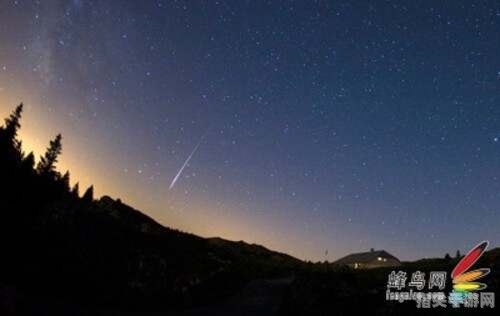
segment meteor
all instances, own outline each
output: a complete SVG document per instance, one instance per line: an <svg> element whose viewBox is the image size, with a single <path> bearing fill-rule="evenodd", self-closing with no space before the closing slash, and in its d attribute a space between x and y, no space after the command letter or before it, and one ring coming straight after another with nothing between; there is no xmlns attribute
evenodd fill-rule
<svg viewBox="0 0 500 316"><path fill-rule="evenodd" d="M169 187L169 190L171 190L174 186L176 182L182 173L184 169L188 164L190 160L197 150L201 143L201 140L195 147L182 166L176 175L173 179Z"/></svg>

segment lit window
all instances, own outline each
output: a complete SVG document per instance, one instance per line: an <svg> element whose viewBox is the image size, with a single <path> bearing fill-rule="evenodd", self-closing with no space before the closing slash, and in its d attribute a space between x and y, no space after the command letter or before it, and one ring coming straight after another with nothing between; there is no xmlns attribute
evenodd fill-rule
<svg viewBox="0 0 500 316"><path fill-rule="evenodd" d="M377 258L378 261L382 261L382 258L380 257Z"/></svg>

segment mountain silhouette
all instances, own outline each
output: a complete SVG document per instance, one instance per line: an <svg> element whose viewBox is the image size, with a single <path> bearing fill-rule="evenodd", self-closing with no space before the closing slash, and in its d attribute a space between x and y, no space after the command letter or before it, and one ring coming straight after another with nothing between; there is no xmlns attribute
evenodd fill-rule
<svg viewBox="0 0 500 316"><path fill-rule="evenodd" d="M284 254L269 250L261 246L215 238L208 239L162 226L151 218L120 201L107 196L94 200L92 186L80 198L78 184L71 190L69 184L69 172L62 175L57 171L56 164L59 156L62 152L62 138L59 134L50 144L45 154L36 167L33 153L25 154L17 137L23 109L22 103L6 121L0 132L0 167L1 177L5 184L1 190L0 235L3 244L0 265L0 304L8 312L9 306L18 313L36 314L41 305L52 313L60 309L57 304L76 306L82 310L90 309L147 310L172 310L206 303L230 295L249 281L258 278L287 276L294 270L303 264L300 260ZM36 303L23 304L28 301Z"/></svg>
<svg viewBox="0 0 500 316"><path fill-rule="evenodd" d="M70 188L70 172L60 173L57 169L57 161L63 150L63 138L59 134L50 142L46 152L36 165L33 153L24 153L18 135L23 108L21 103L6 120L0 131L0 178L4 182L0 191L1 206L0 211L0 315L233 315L313 315L371 313L378 315L407 315L420 314L413 304L388 304L384 299L387 276L392 268L380 268L362 271L326 262L320 263L304 262L286 254L270 250L260 245L231 241L220 238L205 238L163 226L148 216L117 199L105 196L95 200L92 186L81 196L78 182ZM441 259L424 259L413 262L402 262L398 269L409 271L451 271L459 259L447 255ZM487 252L477 263L492 271L487 280L488 290L498 294L500 263L500 248ZM426 310L425 314L453 314L453 310ZM493 308L484 313L495 314Z"/></svg>

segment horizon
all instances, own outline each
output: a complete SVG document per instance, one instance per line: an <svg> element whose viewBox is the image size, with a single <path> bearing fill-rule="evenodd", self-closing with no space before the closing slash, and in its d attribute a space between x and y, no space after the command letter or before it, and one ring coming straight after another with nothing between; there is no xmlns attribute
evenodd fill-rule
<svg viewBox="0 0 500 316"><path fill-rule="evenodd" d="M0 18L7 27L0 29L0 94L0 116L5 119L18 103L25 102L20 134L25 152L34 151L37 160L57 132L63 136L63 152L57 168L62 172L68 170L81 189L94 185L97 196L109 195L146 214L162 225L198 235L243 241L310 261L333 261L351 253L382 249L405 261L463 253L482 240L489 240L492 249L499 246L500 180L496 172L500 167L500 49L495 40L500 30L500 7L493 1L470 7L460 1L443 7L426 0L419 5L405 0L397 7L387 4L366 5L343 2L316 4L202 4L155 2L140 3L55 1L37 4L16 2L0 4ZM379 14L393 16L391 20L380 18Z"/></svg>
<svg viewBox="0 0 500 316"><path fill-rule="evenodd" d="M306 258L302 258L296 257L286 252L284 252L279 249L274 249L270 248L265 245L246 241L241 239L233 239L225 238L222 236L207 236L197 235L203 238L210 239L215 239L219 238L225 240L235 242L244 242L250 245L254 245L261 246L269 250L291 256L303 261L311 261L315 263L321 263L326 261L320 259L318 260L311 260ZM327 263L335 263L335 261L352 254L371 252L385 251L390 254L395 255L391 251L383 248L377 249L371 248L367 250L352 251L352 252L341 255L338 257L326 260ZM149 217L147 213L137 208L132 205L127 204L122 198L118 197L113 197L107 194L103 194L97 197L97 201L105 197L111 198L115 201L119 200L129 206L139 211L143 214ZM396 254L396 256L400 261L405 262L403 261L409 262L417 260L428 259L441 259L445 256L426 256L417 258L413 258L413 260L406 260L403 258L399 258ZM23 145L23 150L27 153L33 152L35 159L35 163L38 163L42 154L38 154L35 150L31 149L26 149ZM152 219L160 225L166 228L173 229L179 229L157 221L154 217L150 217ZM500 247L495 244L493 247L489 247L488 251L493 250ZM180 231L184 233L193 234L198 235L193 232L180 230ZM461 249L455 249L463 256L467 252L461 253ZM453 259L453 252L448 252L444 255L450 255ZM73 180L73 185L80 182L77 180ZM58 170L59 172L63 172L63 170ZM22 129L19 133L22 134Z"/></svg>

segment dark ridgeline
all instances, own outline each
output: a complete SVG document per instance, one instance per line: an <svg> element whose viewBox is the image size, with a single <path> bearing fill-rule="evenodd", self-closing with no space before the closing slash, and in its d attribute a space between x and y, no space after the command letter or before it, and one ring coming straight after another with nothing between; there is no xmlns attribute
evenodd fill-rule
<svg viewBox="0 0 500 316"><path fill-rule="evenodd" d="M23 107L21 103L5 121L4 126L0 128L0 176L3 182L1 190L0 229L1 250L0 265L0 315L161 315L178 314L182 309L196 307L190 310L190 315L261 315L276 312L280 315L332 315L371 314L375 315L450 314L468 312L464 310L440 309L418 310L413 303L403 304L385 302L385 287L391 267L357 271L344 266L327 263L305 263L287 255L271 251L261 246L215 238L206 239L162 226L149 217L117 200L105 196L98 200L94 200L93 185L80 197L78 182L70 188L70 172L60 174L55 167L62 150L62 136L57 134L36 166L33 153L24 154L18 135ZM456 258L430 259L402 263L397 269L408 271L450 271L462 255L458 252ZM478 265L493 269L487 281L489 290L497 293L500 268L500 248L487 253ZM285 287L285 294L278 308L271 310L271 298ZM240 293L225 303L220 303L236 292ZM286 282L268 280L282 277ZM482 312L496 314L494 308Z"/></svg>
<svg viewBox="0 0 500 316"><path fill-rule="evenodd" d="M210 302L231 294L251 279L286 276L296 267L302 264L299 260L255 245L206 239L164 227L145 215L121 202L106 196L95 201L92 185L80 198L78 182L71 189L69 171L61 175L55 167L62 152L62 138L59 134L52 140L36 167L34 153L24 153L18 135L23 108L21 103L0 128L0 176L2 180L0 220L1 257L0 264L0 315L18 314L77 315L79 311L88 311L91 316L98 310L149 312L156 310L169 311Z"/></svg>

